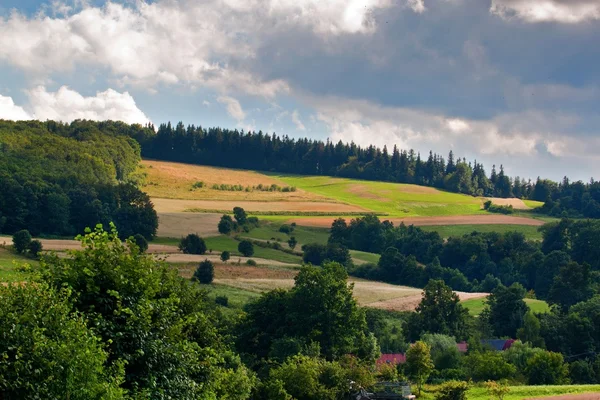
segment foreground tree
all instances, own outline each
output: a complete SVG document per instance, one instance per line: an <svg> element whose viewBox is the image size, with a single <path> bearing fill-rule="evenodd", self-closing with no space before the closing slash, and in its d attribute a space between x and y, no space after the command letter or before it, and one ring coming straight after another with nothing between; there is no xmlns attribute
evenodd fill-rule
<svg viewBox="0 0 600 400"><path fill-rule="evenodd" d="M420 341L416 341L408 350L406 354L406 361L405 370L410 379L417 384L418 390L418 394L420 397L422 388L431 373L434 369L434 364L431 358L430 349L429 345L427 343Z"/></svg>
<svg viewBox="0 0 600 400"><path fill-rule="evenodd" d="M99 227L80 238L83 250L70 252L67 258L49 257L41 261L41 278L56 290L67 290L68 300L78 312L84 315L88 324L100 336L108 354L107 368L125 364L125 380L122 387L128 390L134 398L217 398L244 399L248 397L252 383L252 379L237 357L228 348L218 329L221 325L214 302L209 301L202 290L177 276L177 272L148 255L142 254L133 242L121 243L115 228L109 233Z"/></svg>
<svg viewBox="0 0 600 400"><path fill-rule="evenodd" d="M29 246L32 240L32 237L28 230L20 230L14 234L12 238L13 244L15 251L22 254L26 252L29 248Z"/></svg>
<svg viewBox="0 0 600 400"><path fill-rule="evenodd" d="M64 398L85 400L98 398L107 399L122 399L125 393L119 386L124 377L121 363L115 363L112 369L104 369L108 356L99 340L86 325L82 317L72 313L71 306L67 300L65 293L57 293L42 282L37 284L0 286L0 330L2 337L0 341L0 399L39 399Z"/></svg>

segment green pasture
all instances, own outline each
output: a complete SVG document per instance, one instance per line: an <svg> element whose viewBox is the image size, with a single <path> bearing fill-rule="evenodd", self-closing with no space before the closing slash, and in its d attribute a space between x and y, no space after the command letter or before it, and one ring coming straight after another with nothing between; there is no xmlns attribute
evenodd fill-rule
<svg viewBox="0 0 600 400"><path fill-rule="evenodd" d="M200 286L208 291L208 295L212 300L218 296L226 296L228 299L228 308L240 309L247 303L260 297L261 293L254 292L237 288L219 284L213 284L201 284Z"/></svg>
<svg viewBox="0 0 600 400"><path fill-rule="evenodd" d="M475 232L483 232L481 233L496 232L502 234L509 232L518 232L524 234L527 239L534 240L542 240L542 235L537 226L517 225L490 224L488 225L448 225L426 226L421 226L420 228L426 231L434 231L439 233L442 238L455 237L460 237Z"/></svg>
<svg viewBox="0 0 600 400"><path fill-rule="evenodd" d="M19 271L17 268L25 264L37 265L38 261L33 260L14 253L4 248L0 248L0 282L17 282L26 280L26 276L24 272Z"/></svg>
<svg viewBox="0 0 600 400"><path fill-rule="evenodd" d="M349 251L353 260L358 260L369 263L376 264L378 263L381 256L380 254L371 253L360 251L355 250L351 250Z"/></svg>
<svg viewBox="0 0 600 400"><path fill-rule="evenodd" d="M278 231L279 229L286 221L276 222L265 223L247 233L242 233L241 236L253 239L274 241L278 239L282 242L287 242L291 236L294 236L300 245L311 243L315 243L326 244L329 236L328 228L316 228L297 226L294 229L289 235Z"/></svg>
<svg viewBox="0 0 600 400"><path fill-rule="evenodd" d="M484 213L481 209L482 199L460 194L446 192L439 190L415 185L384 182L378 182L318 176L276 175L274 177L290 185L306 191L364 208L365 210L397 217L419 216L467 215Z"/></svg>
<svg viewBox="0 0 600 400"><path fill-rule="evenodd" d="M593 393L600 392L600 385L542 385L538 386L510 386L510 390L503 400L519 400L532 398L558 396L559 395L585 393ZM467 400L489 400L491 397L484 386L477 385L470 388L467 394ZM436 386L430 385L426 385L421 399L434 399Z"/></svg>
<svg viewBox="0 0 600 400"><path fill-rule="evenodd" d="M478 299L473 299L462 301L461 304L468 309L469 313L474 316L479 316L485 307L485 298ZM536 299L529 299L527 298L523 300L528 305L529 309L535 313L544 313L550 311L550 306L545 301Z"/></svg>

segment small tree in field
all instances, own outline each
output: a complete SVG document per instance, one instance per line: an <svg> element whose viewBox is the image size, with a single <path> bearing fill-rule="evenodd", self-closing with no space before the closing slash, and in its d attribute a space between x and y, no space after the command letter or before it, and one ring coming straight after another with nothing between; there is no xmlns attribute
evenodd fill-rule
<svg viewBox="0 0 600 400"><path fill-rule="evenodd" d="M243 255L246 257L251 257L254 253L254 248L252 242L251 242L247 240L243 240L239 243L238 247L238 251Z"/></svg>
<svg viewBox="0 0 600 400"><path fill-rule="evenodd" d="M43 247L42 243L38 240L32 240L29 245L28 249L30 254L34 257L37 258L43 249Z"/></svg>
<svg viewBox="0 0 600 400"><path fill-rule="evenodd" d="M148 247L148 243L146 239L143 235L139 234L137 234L133 236L133 241L137 246L139 249L141 253L145 253L147 251Z"/></svg>
<svg viewBox="0 0 600 400"><path fill-rule="evenodd" d="M295 237L293 236L289 238L288 242L287 242L289 246L292 250L296 247L297 243L297 241Z"/></svg>
<svg viewBox="0 0 600 400"><path fill-rule="evenodd" d="M434 364L431 358L429 345L422 341L416 341L408 350L406 354L406 371L411 380L417 384L419 397L420 396L422 387L427 380L434 368Z"/></svg>
<svg viewBox="0 0 600 400"><path fill-rule="evenodd" d="M13 236L13 245L15 250L19 253L25 253L29 248L30 244L32 240L32 237L28 230L22 230L17 232Z"/></svg>
<svg viewBox="0 0 600 400"><path fill-rule="evenodd" d="M218 225L218 229L219 233L227 235L233 231L235 226L234 222L231 216L227 215L223 215L220 220L219 224Z"/></svg>
<svg viewBox="0 0 600 400"><path fill-rule="evenodd" d="M214 267L212 262L207 259L207 260L201 262L198 267L194 273L193 278L197 280L203 284L208 284L212 283L214 276Z"/></svg>
<svg viewBox="0 0 600 400"><path fill-rule="evenodd" d="M230 252L228 251L223 251L220 256L220 259L224 262L228 261L230 258Z"/></svg>
<svg viewBox="0 0 600 400"><path fill-rule="evenodd" d="M487 381L485 384L488 393L493 400L503 400L506 395L510 392L510 387L503 383L499 383L495 381Z"/></svg>
<svg viewBox="0 0 600 400"><path fill-rule="evenodd" d="M241 225L244 225L247 221L247 215L244 209L240 207L235 207L233 210L235 220Z"/></svg>
<svg viewBox="0 0 600 400"><path fill-rule="evenodd" d="M207 247L203 239L196 234L190 234L183 238L182 238L179 245L179 249L186 254L196 254L200 255L206 253Z"/></svg>

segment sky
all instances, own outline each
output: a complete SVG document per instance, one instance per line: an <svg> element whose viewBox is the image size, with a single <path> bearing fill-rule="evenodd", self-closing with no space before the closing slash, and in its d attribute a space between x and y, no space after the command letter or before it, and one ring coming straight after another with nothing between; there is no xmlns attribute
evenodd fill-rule
<svg viewBox="0 0 600 400"><path fill-rule="evenodd" d="M0 119L121 120L130 123L182 122L206 127L218 126L300 137L411 149L427 154L431 150L482 162L489 173L493 164L515 177L561 179L566 175L575 180L600 179L600 0L591 0L69 0L0 0Z"/></svg>

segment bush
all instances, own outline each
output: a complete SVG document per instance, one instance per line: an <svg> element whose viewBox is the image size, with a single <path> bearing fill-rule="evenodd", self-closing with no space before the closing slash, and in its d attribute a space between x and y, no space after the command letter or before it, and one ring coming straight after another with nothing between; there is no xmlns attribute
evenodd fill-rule
<svg viewBox="0 0 600 400"><path fill-rule="evenodd" d="M255 260L250 259L246 261L246 264L252 266L257 266L257 264Z"/></svg>
<svg viewBox="0 0 600 400"><path fill-rule="evenodd" d="M148 243L146 239L143 235L139 234L137 234L133 236L133 241L137 246L139 248L140 252L144 253L147 251L148 247Z"/></svg>
<svg viewBox="0 0 600 400"><path fill-rule="evenodd" d="M29 248L29 246L32 240L32 237L28 230L20 230L14 234L12 239L14 248L18 253L25 253Z"/></svg>
<svg viewBox="0 0 600 400"><path fill-rule="evenodd" d="M229 260L230 258L230 252L228 251L223 251L220 257L221 261L225 262Z"/></svg>
<svg viewBox="0 0 600 400"><path fill-rule="evenodd" d="M449 381L439 386L435 398L437 400L466 400L466 393L469 388L467 382L461 381Z"/></svg>
<svg viewBox="0 0 600 400"><path fill-rule="evenodd" d="M281 225L279 229L279 232L287 234L289 234L294 230L290 225L284 224L285 225Z"/></svg>
<svg viewBox="0 0 600 400"><path fill-rule="evenodd" d="M43 249L42 243L38 240L32 240L29 245L29 249L28 247L29 252L32 256L37 258Z"/></svg>
<svg viewBox="0 0 600 400"><path fill-rule="evenodd" d="M485 202L484 203L484 209L488 211L488 212L506 214L510 214L514 213L514 209L512 205L505 206L503 205L498 205L494 204L489 200Z"/></svg>
<svg viewBox="0 0 600 400"><path fill-rule="evenodd" d="M510 392L510 387L504 383L500 383L493 381L487 381L485 384L488 393L493 400L503 400L506 395Z"/></svg>
<svg viewBox="0 0 600 400"><path fill-rule="evenodd" d="M218 229L219 233L227 235L228 234L235 230L235 225L233 220L231 216L227 215L223 215L220 220L220 221L218 225Z"/></svg>
<svg viewBox="0 0 600 400"><path fill-rule="evenodd" d="M254 248L253 243L247 240L242 240L238 245L238 250L243 256L248 257L252 256L254 253Z"/></svg>
<svg viewBox="0 0 600 400"><path fill-rule="evenodd" d="M295 237L293 235L292 238L291 236L287 242L288 246L293 250L296 246L297 245L297 241Z"/></svg>
<svg viewBox="0 0 600 400"><path fill-rule="evenodd" d="M214 267L212 261L206 260L200 263L198 267L194 273L193 278L203 284L208 284L212 283L214 276Z"/></svg>
<svg viewBox="0 0 600 400"><path fill-rule="evenodd" d="M224 296L216 296L215 301L216 304L226 307L228 307L228 297L223 295Z"/></svg>
<svg viewBox="0 0 600 400"><path fill-rule="evenodd" d="M179 249L186 254L194 254L201 255L206 253L207 247L204 240L196 234L190 234L183 238L182 238L179 245Z"/></svg>
<svg viewBox="0 0 600 400"><path fill-rule="evenodd" d="M526 373L528 377L528 383L531 385L544 385L563 384L568 383L568 368L564 361L562 354L548 351L544 351L536 354L531 358L527 360Z"/></svg>
<svg viewBox="0 0 600 400"><path fill-rule="evenodd" d="M204 186L204 182L202 181L198 181L196 182L192 185L192 189L203 188Z"/></svg>

